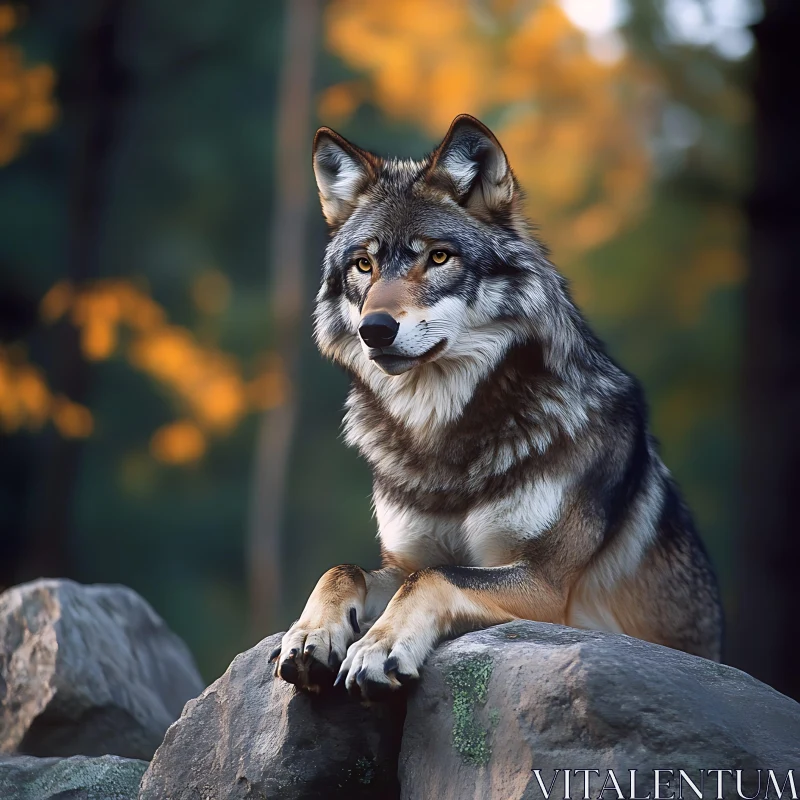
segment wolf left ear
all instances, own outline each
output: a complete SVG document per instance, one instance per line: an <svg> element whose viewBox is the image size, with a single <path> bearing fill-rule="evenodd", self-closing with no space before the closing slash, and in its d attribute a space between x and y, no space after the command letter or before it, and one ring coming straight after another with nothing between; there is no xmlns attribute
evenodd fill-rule
<svg viewBox="0 0 800 800"><path fill-rule="evenodd" d="M476 118L463 113L455 118L444 140L434 152L428 172L429 181L444 186L460 204L478 214L492 216L510 211L519 193L518 187L504 151L494 134Z"/></svg>
<svg viewBox="0 0 800 800"><path fill-rule="evenodd" d="M355 208L358 198L369 183L375 179L375 170L377 158L357 147L329 128L323 127L316 132L313 148L313 166L323 213L329 225L333 228L338 227L346 221Z"/></svg>

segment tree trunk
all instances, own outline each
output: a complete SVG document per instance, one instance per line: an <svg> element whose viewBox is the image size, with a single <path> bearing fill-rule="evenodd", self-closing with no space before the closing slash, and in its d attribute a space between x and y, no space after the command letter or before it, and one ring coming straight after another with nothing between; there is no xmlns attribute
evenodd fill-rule
<svg viewBox="0 0 800 800"><path fill-rule="evenodd" d="M317 30L320 16L319 0L287 0L285 7L284 55L280 79L275 162L275 196L271 235L269 291L275 350L284 369L288 389L282 405L265 413L261 421L256 448L248 541L248 571L251 633L258 639L269 633L280 613L281 531L284 519L286 480L297 413L300 337L306 335L301 318L304 302L310 187L308 173L310 154L311 107Z"/></svg>
<svg viewBox="0 0 800 800"><path fill-rule="evenodd" d="M800 154L800 99L795 84L790 78L796 61L797 33L800 28L800 4L795 0L766 0L764 20L754 27L759 50L755 89L755 181L749 207L751 229L750 248L750 272L746 289L744 384L743 537L736 554L740 563L735 612L730 625L730 661L789 696L800 699L800 672L796 666L800 650L800 617L797 613L797 567L800 562L800 513L791 505L800 495L800 225Z"/></svg>
<svg viewBox="0 0 800 800"><path fill-rule="evenodd" d="M75 127L75 149L70 180L70 229L65 268L66 277L78 291L99 272L97 242L102 219L105 165L113 133L114 105L120 92L120 75L114 53L117 22L121 4L118 0L93 0L90 26L80 46L82 57L74 76L62 76L61 98L65 111L65 121ZM69 544L74 496L83 444L80 440L63 438L55 429L47 432L43 452L42 502L22 562L19 580L42 576L73 575L73 565ZM81 354L79 330L64 320L52 332L53 351L51 372L53 390L86 405L89 389L89 366Z"/></svg>

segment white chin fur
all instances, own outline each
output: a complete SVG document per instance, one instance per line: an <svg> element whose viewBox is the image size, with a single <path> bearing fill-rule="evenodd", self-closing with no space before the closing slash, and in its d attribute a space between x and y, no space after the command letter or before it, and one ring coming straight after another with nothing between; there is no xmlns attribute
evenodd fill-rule
<svg viewBox="0 0 800 800"><path fill-rule="evenodd" d="M357 333L358 311L343 298L340 302L353 336L341 338L328 354L359 375L384 404L390 414L414 431L421 433L430 432L459 416L478 384L491 370L514 340L516 334L504 325L488 323L457 298L447 298L428 309L415 310L404 317L393 347L399 354L413 356L425 353L441 339L447 339L447 346L430 361L417 362L395 369L394 365L383 368L369 357L369 353ZM348 442L355 444L355 431L345 418L345 429Z"/></svg>

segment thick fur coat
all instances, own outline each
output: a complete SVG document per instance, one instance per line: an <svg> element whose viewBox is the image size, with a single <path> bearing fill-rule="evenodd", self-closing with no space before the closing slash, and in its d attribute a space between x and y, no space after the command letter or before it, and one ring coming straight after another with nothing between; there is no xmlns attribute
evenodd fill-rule
<svg viewBox="0 0 800 800"><path fill-rule="evenodd" d="M628 634L713 659L721 658L721 613L715 578L689 513L648 432L641 385L610 358L570 298L566 284L523 217L520 190L500 144L488 129L472 117L460 116L436 151L421 161L385 160L356 147L328 129L318 131L313 162L323 210L331 230L315 314L315 334L320 351L353 376L344 424L346 438L370 463L384 568L370 573L352 565L332 569L320 580L303 613L274 655L277 676L315 692L338 676L352 690L374 699L415 677L431 649L444 637L520 617Z"/></svg>

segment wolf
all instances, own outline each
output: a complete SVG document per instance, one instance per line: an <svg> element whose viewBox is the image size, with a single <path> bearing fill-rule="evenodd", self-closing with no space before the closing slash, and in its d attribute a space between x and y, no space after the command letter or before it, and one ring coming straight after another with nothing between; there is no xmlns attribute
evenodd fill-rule
<svg viewBox="0 0 800 800"><path fill-rule="evenodd" d="M316 341L322 354L343 367L353 378L344 420L344 438L370 462L383 567L370 572L352 564L334 567L320 579L301 614L271 656L276 677L315 693L340 683L367 700L381 700L415 677L436 644L447 637L520 618L626 634L717 661L721 657L722 615L715 574L679 490L649 433L642 386L609 356L570 297L568 287L524 216L521 190L504 151L494 134L475 117L460 115L436 150L420 161L383 158L361 149L325 126L315 134L312 164L330 233L314 315Z"/></svg>

